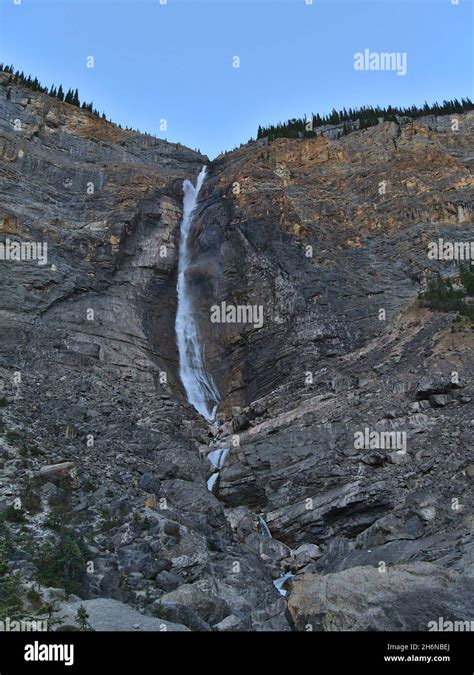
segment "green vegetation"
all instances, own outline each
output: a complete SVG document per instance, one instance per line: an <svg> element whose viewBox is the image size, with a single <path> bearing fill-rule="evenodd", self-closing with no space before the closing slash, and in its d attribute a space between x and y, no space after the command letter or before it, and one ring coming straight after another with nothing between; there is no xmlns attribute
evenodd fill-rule
<svg viewBox="0 0 474 675"><path fill-rule="evenodd" d="M57 484L57 492L49 497L49 503L51 508L49 513L44 522L45 526L54 531L60 533L62 529L68 526L73 526L73 523L77 521L81 518L81 514L75 513L71 510L71 490L69 481L67 477L62 477Z"/></svg>
<svg viewBox="0 0 474 675"><path fill-rule="evenodd" d="M7 87L6 97L9 101L11 98L11 88L9 85L16 84L24 86L30 89L50 96L64 102L88 111L95 116L107 121L106 113L101 113L94 107L92 102L81 104L78 90L69 88L65 94L61 83L57 88L54 84L50 88L42 86L37 77L33 78L29 74L27 77L24 73L14 69L13 65L5 65L0 62L0 72L8 73L9 77L2 84ZM130 127L126 127L125 130L141 134L140 130ZM153 138L157 138L156 136L145 132L143 135ZM122 126L118 123L117 127L122 129ZM28 99L29 104L32 99Z"/></svg>
<svg viewBox="0 0 474 675"><path fill-rule="evenodd" d="M133 516L132 517L132 523L136 528L139 531L143 531L149 528L150 524L150 522L147 516L142 517L138 512L134 512Z"/></svg>
<svg viewBox="0 0 474 675"><path fill-rule="evenodd" d="M52 605L45 605L38 591L33 587L26 590L22 587L20 573L11 571L8 564L13 552L13 542L11 532L4 523L0 523L0 621L11 621L32 620L43 620L47 618L49 630L52 626L62 624L62 620L52 617L55 611ZM28 603L33 607L35 615L31 616L29 612L25 615L24 602ZM46 613L47 617L41 616Z"/></svg>
<svg viewBox="0 0 474 675"><path fill-rule="evenodd" d="M59 540L50 539L39 548L35 561L38 571L37 578L40 583L48 586L64 588L67 593L77 593L80 588L85 572L88 555L87 548L82 537L72 530L65 529L60 533Z"/></svg>
<svg viewBox="0 0 474 675"><path fill-rule="evenodd" d="M474 295L474 266L472 262L461 265L460 270L460 279L465 289L468 296L473 297Z"/></svg>
<svg viewBox="0 0 474 675"><path fill-rule="evenodd" d="M474 321L474 306L466 302L466 297L472 297L474 294L474 267L470 262L460 266L459 285L455 285L451 279L440 276L429 282L428 289L424 295L420 297L423 306L426 306L435 311L452 312L456 312L460 315L468 318L469 320Z"/></svg>
<svg viewBox="0 0 474 675"><path fill-rule="evenodd" d="M24 512L22 508L17 508L13 505L9 505L0 515L0 521L7 521L12 523L23 524L25 521L25 517Z"/></svg>
<svg viewBox="0 0 474 675"><path fill-rule="evenodd" d="M401 108L389 106L385 108L378 106L365 106L361 108L337 110L333 109L331 113L323 117L313 113L310 118L294 118L285 122L258 128L257 139L266 137L270 140L281 137L290 138L304 138L313 137L318 135L317 129L325 125L344 125L339 135L344 135L358 129L364 129L378 124L382 121L402 122L404 118L414 119L429 115L437 115L460 114L474 109L474 105L469 98L462 98L460 102L457 98L440 104L436 102L430 106L426 101L422 107L414 106Z"/></svg>
<svg viewBox="0 0 474 675"><path fill-rule="evenodd" d="M49 88L42 86L37 77L33 78L30 75L26 76L23 71L14 70L13 65L8 66L0 63L0 71L11 74L6 84L20 84L34 91L46 94L59 100L81 108L87 110L97 117L101 116L98 110L93 107L93 103L80 103L79 93L77 89L69 89L65 94L61 84L57 89L54 84ZM12 97L10 88L7 92L7 98ZM103 119L106 116L102 115Z"/></svg>
<svg viewBox="0 0 474 675"><path fill-rule="evenodd" d="M49 499L51 510L44 525L58 534L47 540L38 550L34 552L35 564L38 570L37 579L39 583L49 586L64 588L67 593L76 593L80 588L85 573L88 556L88 551L83 537L72 528L73 515L71 511L71 499L70 486L66 477L59 481L57 493Z"/></svg>
<svg viewBox="0 0 474 675"><path fill-rule="evenodd" d="M11 431L11 430L6 433L6 439L8 442L13 444L18 441L21 440L21 434L16 431Z"/></svg>
<svg viewBox="0 0 474 675"><path fill-rule="evenodd" d="M22 603L20 597L20 580L18 574L9 572L8 562L12 549L12 542L10 533L5 524L0 524L0 620L4 622L8 616L12 621L22 617Z"/></svg>
<svg viewBox="0 0 474 675"><path fill-rule="evenodd" d="M85 631L89 631L93 630L90 625L88 620L89 618L87 611L82 604L76 612L76 620L79 624L80 630Z"/></svg>
<svg viewBox="0 0 474 675"><path fill-rule="evenodd" d="M163 607L159 604L158 604L153 607L152 614L155 617L164 620L168 619L167 618L166 613Z"/></svg>
<svg viewBox="0 0 474 675"><path fill-rule="evenodd" d="M41 596L37 590L33 587L28 589L25 595L26 600L37 610L43 610L43 601Z"/></svg>
<svg viewBox="0 0 474 675"><path fill-rule="evenodd" d="M36 457L40 455L38 448L33 445L28 445L25 443L20 447L19 452L20 456L25 458Z"/></svg>
<svg viewBox="0 0 474 675"><path fill-rule="evenodd" d="M21 493L21 502L22 506L30 515L34 515L41 512L42 508L41 499L39 495L34 486L33 482L28 481L25 486Z"/></svg>

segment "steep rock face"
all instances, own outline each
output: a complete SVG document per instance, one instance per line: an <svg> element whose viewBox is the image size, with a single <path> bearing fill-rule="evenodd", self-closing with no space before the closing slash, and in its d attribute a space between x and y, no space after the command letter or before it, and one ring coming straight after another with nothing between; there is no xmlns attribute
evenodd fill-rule
<svg viewBox="0 0 474 675"><path fill-rule="evenodd" d="M11 290L10 296L3 295L5 338L11 333L16 345L30 343L33 330L40 351L51 348L53 360L101 362L122 369L123 376L149 379L160 370L167 370L174 385L177 359L174 336L176 247L182 200L181 181L195 175L208 159L194 152L153 138L124 131L79 109L20 87L13 87L10 101L3 95L0 100L2 183L0 196L2 207L1 232L4 237L11 236L48 243L48 266L30 266L10 264L2 265L2 273ZM7 314L13 306L15 310L10 328ZM61 358L54 354L55 344L61 343ZM94 309L95 319L87 319L87 309ZM9 352L12 344L4 338L3 347Z"/></svg>
<svg viewBox="0 0 474 675"><path fill-rule="evenodd" d="M472 221L472 177L470 171L474 131L474 113L459 116L459 132L450 131L451 118L426 118L401 126L390 122L334 140L324 137L300 140L279 139L268 144L264 139L216 159L202 193L209 195L203 200L194 239L196 284L202 327L223 396L229 404L246 404L273 389L293 374L298 378L322 356L337 356L358 347L385 330L410 298L415 298L424 269L432 266L427 257L427 243L446 235L461 241L468 238ZM263 307L264 326L210 323L210 306L224 302L237 305L255 305ZM382 323L377 318L380 307L385 309L388 320Z"/></svg>
<svg viewBox="0 0 474 675"><path fill-rule="evenodd" d="M195 178L207 158L185 148L123 130L78 109L17 86L0 86L0 236L48 242L48 264L0 261L2 336L0 362L2 416L0 510L11 517L11 505L20 496L25 523L11 522L11 564L29 581L44 577L40 557L27 553L52 537L59 547L63 533L58 520L86 544L77 593L86 598L114 598L160 620L195 630L287 630L307 622L315 580L362 568L369 595L379 582L372 571L382 561L404 576L387 601L406 590L405 565L430 562L442 584L466 588L472 579L472 334L466 326L452 332L452 316L421 309L416 299L426 272L447 269L426 256L427 243L440 237L462 242L472 236L472 113L460 116L459 132L453 133L449 118L428 118L400 126L390 123L340 138L251 143L210 163L190 239L194 260L190 270L208 364L223 396L221 411L228 421L235 405L245 409L218 430L210 430L185 401L178 376L175 334L176 274L183 178ZM210 322L211 306L222 302L263 307L264 326ZM365 429L406 432L406 449L356 449L353 433ZM211 493L205 484L211 472L208 443L215 436L213 449L230 448ZM302 584L289 599L290 614L272 582L290 570ZM371 627L360 604L352 626ZM68 460L74 469L54 469L44 468ZM410 608L419 596L412 594L404 627L411 626ZM437 609L426 606L423 621ZM330 625L317 618L315 630Z"/></svg>
<svg viewBox="0 0 474 675"><path fill-rule="evenodd" d="M430 275L455 273L457 265L428 258L428 243L439 240L469 242L472 238L472 158L474 114L459 116L459 132L452 132L452 118L425 118L402 125L387 123L337 139L258 141L213 162L195 229L194 268L201 324L215 376L225 397L221 411L242 404L251 427L238 435L238 445L231 447L214 492L227 506L230 519L244 506L261 514L275 540L293 549L303 544L317 545L321 553L305 570L326 575L359 566L391 568L416 561L431 561L433 569L454 568L472 593L473 554L472 521L472 329L452 330L453 315L436 314L420 307L417 297ZM261 305L265 318L263 327L233 323L212 324L210 306L224 302L234 305ZM402 445L368 448L355 446L355 435L366 431L404 439ZM419 625L438 615L436 606L428 604L419 615ZM280 562L281 570L302 571L293 558ZM407 600L406 628L414 625L409 616L417 594ZM231 429L219 438L221 445L231 445ZM396 587L393 592L401 605L406 591ZM426 378L434 385L422 394ZM394 599L385 598L382 614ZM391 618L381 625L397 627ZM366 630L375 625L360 619Z"/></svg>
<svg viewBox="0 0 474 675"><path fill-rule="evenodd" d="M207 489L208 462L202 458L192 437L207 439L207 429L184 401L178 376L174 324L176 309L176 272L184 178L194 179L207 158L193 151L155 139L122 130L79 109L18 86L0 87L0 168L1 238L48 243L48 263L40 266L34 261L2 261L0 265L2 336L0 351L3 413L1 509L12 508L13 500L34 497L38 512L25 510L29 522L18 540L17 561L25 579L39 574L21 546L39 547L44 540L59 535L46 521L62 508L61 521L87 543L90 572L81 567L81 594L87 597L103 596L135 604L151 615L161 611L155 604L163 594L184 584L199 584L225 608L233 626L257 629L288 626L281 610L282 601L272 584L272 573L258 557L258 548L245 547L234 541L221 504ZM69 485L38 478L41 467L72 460L78 477ZM170 621L210 630L210 624L190 607L179 605Z"/></svg>

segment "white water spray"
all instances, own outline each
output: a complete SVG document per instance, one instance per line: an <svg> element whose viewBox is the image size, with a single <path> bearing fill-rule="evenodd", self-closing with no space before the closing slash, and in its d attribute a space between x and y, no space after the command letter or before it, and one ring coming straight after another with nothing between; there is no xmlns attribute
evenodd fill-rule
<svg viewBox="0 0 474 675"><path fill-rule="evenodd" d="M180 230L180 244L178 268L177 297L176 333L179 356L179 372L188 400L202 416L213 421L220 397L212 378L205 370L202 345L195 316L192 307L189 283L186 273L190 262L188 240L192 222L193 212L196 206L198 196L206 175L206 167L203 167L197 179L195 188L189 180L183 182L184 199L183 204L183 217Z"/></svg>

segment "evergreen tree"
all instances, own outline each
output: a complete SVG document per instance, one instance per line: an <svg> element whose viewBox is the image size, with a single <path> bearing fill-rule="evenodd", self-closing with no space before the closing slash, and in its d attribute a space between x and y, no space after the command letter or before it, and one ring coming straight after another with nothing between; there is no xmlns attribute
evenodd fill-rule
<svg viewBox="0 0 474 675"><path fill-rule="evenodd" d="M300 119L294 118L286 122L264 127L260 125L257 134L257 138L267 138L271 140L279 137L296 138L318 136L317 127L328 125L337 126L342 123L351 122L344 130L344 126L341 133L349 133L357 128L364 129L377 125L382 121L388 121L402 124L407 118L416 119L423 116L434 115L434 116L451 114L455 113L459 114L474 109L472 101L468 98L445 101L441 105L437 102L430 105L425 101L422 107L415 106L400 108L390 106L386 108L369 106L365 106L358 109L344 108L339 112L333 109L331 113L323 117L318 114L312 114L313 128L311 132L306 129L306 117Z"/></svg>

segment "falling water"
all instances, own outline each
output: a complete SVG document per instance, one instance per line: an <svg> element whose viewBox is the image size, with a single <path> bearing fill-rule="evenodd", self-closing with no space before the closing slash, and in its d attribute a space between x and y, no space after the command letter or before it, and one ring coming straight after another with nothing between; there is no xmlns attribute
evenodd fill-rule
<svg viewBox="0 0 474 675"><path fill-rule="evenodd" d="M259 523L264 533L271 539L273 538L267 523L261 515L258 516Z"/></svg>
<svg viewBox="0 0 474 675"><path fill-rule="evenodd" d="M203 167L197 179L195 188L189 180L184 180L183 187L184 194L178 269L177 296L178 302L176 320L175 324L179 357L179 372L188 400L202 416L209 420L213 420L220 398L212 377L205 371L202 345L198 329L197 322L192 306L189 284L186 273L190 262L188 241L194 210L196 206L198 196L206 175L206 167Z"/></svg>

